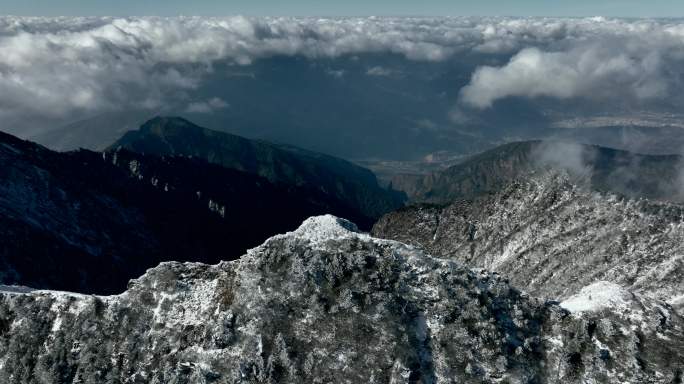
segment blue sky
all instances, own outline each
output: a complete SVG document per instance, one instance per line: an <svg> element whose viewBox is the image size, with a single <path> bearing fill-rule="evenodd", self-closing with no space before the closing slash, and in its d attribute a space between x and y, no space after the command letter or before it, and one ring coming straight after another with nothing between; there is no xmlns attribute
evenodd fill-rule
<svg viewBox="0 0 684 384"><path fill-rule="evenodd" d="M492 0L425 0L421 1L409 0L376 1L366 0L293 0L289 1L277 0L115 0L0 0L0 14L52 16L91 15L111 15L115 16L138 15L158 15L163 16L186 15L300 15L304 16L377 15L468 15L545 16L591 16L660 17L684 17L684 0Z"/></svg>

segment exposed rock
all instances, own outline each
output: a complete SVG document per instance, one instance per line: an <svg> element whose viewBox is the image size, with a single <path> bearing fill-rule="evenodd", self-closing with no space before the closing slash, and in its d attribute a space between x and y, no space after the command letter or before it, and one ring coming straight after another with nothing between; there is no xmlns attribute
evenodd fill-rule
<svg viewBox="0 0 684 384"><path fill-rule="evenodd" d="M638 382L671 383L681 379L684 345L683 320L664 303L634 295L615 313L609 306L572 314L558 305L527 297L494 274L470 271L456 262L430 256L417 249L397 242L377 239L356 232L354 224L329 216L310 218L295 232L276 236L238 260L215 265L164 263L132 282L126 292L117 296L88 296L46 291L0 293L0 381L4 383L253 383L276 382L301 383L535 383Z"/></svg>

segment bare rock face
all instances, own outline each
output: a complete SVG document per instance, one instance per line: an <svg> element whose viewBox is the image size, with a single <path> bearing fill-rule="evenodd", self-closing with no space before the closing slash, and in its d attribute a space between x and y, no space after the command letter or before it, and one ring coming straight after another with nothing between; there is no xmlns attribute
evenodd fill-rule
<svg viewBox="0 0 684 384"><path fill-rule="evenodd" d="M612 293L599 297L591 290L581 292L560 305L528 297L494 274L470 271L455 261L433 257L413 247L359 233L352 223L330 216L309 218L297 231L274 237L238 260L212 265L185 263L164 263L131 282L127 291L119 296L83 296L70 293L8 288L0 296L0 383L477 383L681 382L684 357L684 321L667 304L611 286Z"/></svg>
<svg viewBox="0 0 684 384"><path fill-rule="evenodd" d="M565 174L547 173L514 182L498 193L475 200L456 202L447 206L414 206L384 216L375 226L372 233L377 237L391 239L422 247L430 253L458 261L468 266L498 272L510 279L511 284L535 296L557 299L565 299L580 292L582 288L600 281L612 282L628 290L680 305L684 296L684 209L679 205L621 198L614 195L598 193L575 185Z"/></svg>

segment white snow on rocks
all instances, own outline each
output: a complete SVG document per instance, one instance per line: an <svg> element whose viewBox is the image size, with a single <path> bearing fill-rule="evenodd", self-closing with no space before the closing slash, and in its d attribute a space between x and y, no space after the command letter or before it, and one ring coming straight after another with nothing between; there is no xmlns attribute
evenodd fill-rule
<svg viewBox="0 0 684 384"><path fill-rule="evenodd" d="M194 279L194 283L190 289L179 290L172 293L162 292L155 292L155 298L157 304L153 311L154 315L154 322L158 324L162 324L167 327L194 326L201 324L216 311L215 303L221 301L216 297L222 293L217 287L218 280L212 280Z"/></svg>
<svg viewBox="0 0 684 384"><path fill-rule="evenodd" d="M605 281L599 281L581 289L579 294L572 296L561 303L561 306L572 312L583 312L598 311L604 309L615 309L628 307L631 300L632 294L617 284Z"/></svg>
<svg viewBox="0 0 684 384"><path fill-rule="evenodd" d="M313 243L321 242L332 238L352 236L359 233L357 226L350 222L332 215L324 215L307 218L298 229L285 235L286 236L293 236L299 238L308 240Z"/></svg>
<svg viewBox="0 0 684 384"><path fill-rule="evenodd" d="M270 241L286 239L295 239L309 243L313 247L317 247L321 246L328 241L334 239L345 239L354 237L364 241L387 244L394 244L398 242L390 240L377 239L366 233L361 232L356 225L349 221L329 214L326 215L314 216L307 219L294 231L271 237L262 245L253 249L248 250L248 254L252 255L262 247L267 245Z"/></svg>

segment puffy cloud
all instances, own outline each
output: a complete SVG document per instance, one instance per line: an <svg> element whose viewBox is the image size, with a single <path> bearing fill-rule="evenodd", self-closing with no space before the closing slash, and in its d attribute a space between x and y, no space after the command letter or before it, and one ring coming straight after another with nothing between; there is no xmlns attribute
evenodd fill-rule
<svg viewBox="0 0 684 384"><path fill-rule="evenodd" d="M544 141L535 146L531 154L531 159L539 165L556 169L563 169L569 172L573 175L590 176L592 172L591 165L596 155L596 151L594 147L571 142L555 141Z"/></svg>
<svg viewBox="0 0 684 384"><path fill-rule="evenodd" d="M444 34L449 28L447 23L416 19L385 19L243 18L35 18L0 17L0 116L6 125L33 118L66 119L70 116L135 107L154 109L172 105L198 110L216 109L205 103L188 104L189 95L213 69L217 62L247 65L260 58L282 55L300 55L310 58L333 58L348 54L385 52L398 54L412 60L442 60L455 50L452 39Z"/></svg>
<svg viewBox="0 0 684 384"><path fill-rule="evenodd" d="M644 20L629 21L594 18L558 26L556 32L549 28L547 37L556 36L554 43L526 46L519 51L503 66L482 65L475 70L468 85L461 90L461 99L465 104L481 109L491 107L495 101L509 97L546 97L564 100L574 98L605 101L617 100L636 101L663 100L672 96L674 91L680 88L681 67L684 62L684 25ZM501 33L492 27L484 30L484 35L501 36L476 47L476 51L521 45L521 40Z"/></svg>
<svg viewBox="0 0 684 384"><path fill-rule="evenodd" d="M397 54L408 60L438 61L488 57L513 58L503 67L483 66L473 74L471 84L461 93L465 103L483 108L501 98L511 96L570 98L605 94L611 88L640 100L659 97L673 90L673 78L678 78L684 57L684 24L678 21L520 18L247 18L40 18L0 17L0 117L5 124L31 118L58 119L80 114L130 108L158 109L164 106L201 110L217 109L204 101L191 101L191 95L219 62L245 66L262 58L297 55L312 59L332 59L346 55L373 54ZM369 75L388 74L383 68L370 66Z"/></svg>
<svg viewBox="0 0 684 384"><path fill-rule="evenodd" d="M528 48L519 52L505 66L499 67L484 66L479 68L473 75L470 84L462 89L462 100L466 103L479 108L490 107L494 101L511 96L537 97L542 96L564 99L576 97L599 98L617 98L632 97L638 99L646 99L666 96L670 85L664 76L660 54L656 51L648 51L634 56L625 51L615 52L609 47L594 44L573 49L566 52L544 52L536 48Z"/></svg>

